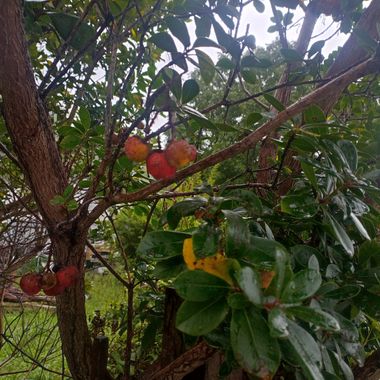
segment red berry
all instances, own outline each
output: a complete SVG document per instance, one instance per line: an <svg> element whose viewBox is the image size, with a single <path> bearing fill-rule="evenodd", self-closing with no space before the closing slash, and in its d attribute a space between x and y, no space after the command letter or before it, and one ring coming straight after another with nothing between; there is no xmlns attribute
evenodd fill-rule
<svg viewBox="0 0 380 380"><path fill-rule="evenodd" d="M55 296L63 293L66 287L63 286L58 283L53 287L48 289L45 289L43 290L46 295L49 296Z"/></svg>
<svg viewBox="0 0 380 380"><path fill-rule="evenodd" d="M176 172L176 168L170 165L167 160L164 152L160 151L152 152L148 157L146 161L147 167L147 171L156 179L165 179L172 178Z"/></svg>
<svg viewBox="0 0 380 380"><path fill-rule="evenodd" d="M57 281L56 274L52 272L47 272L42 275L41 286L43 290L51 289L57 285Z"/></svg>
<svg viewBox="0 0 380 380"><path fill-rule="evenodd" d="M77 268L73 265L59 269L56 274L58 283L60 286L67 287L71 286L76 280L79 276L79 272Z"/></svg>
<svg viewBox="0 0 380 380"><path fill-rule="evenodd" d="M29 295L34 295L38 293L41 289L42 276L40 274L34 273L30 273L23 276L22 277L20 281L20 286L24 293L25 293Z"/></svg>
<svg viewBox="0 0 380 380"><path fill-rule="evenodd" d="M165 155L170 165L176 168L181 168L185 166L191 162L195 160L197 154L196 147L190 144L185 140L174 140L168 145L165 151Z"/></svg>

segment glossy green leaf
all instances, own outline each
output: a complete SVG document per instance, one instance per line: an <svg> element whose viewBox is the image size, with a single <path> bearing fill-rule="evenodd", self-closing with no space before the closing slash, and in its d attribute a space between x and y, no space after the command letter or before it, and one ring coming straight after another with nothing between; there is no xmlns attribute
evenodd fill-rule
<svg viewBox="0 0 380 380"><path fill-rule="evenodd" d="M185 271L178 276L173 283L173 285L179 296L188 301L201 302L212 299L218 298L227 293L230 287L224 280L200 270L194 270L192 271Z"/></svg>
<svg viewBox="0 0 380 380"><path fill-rule="evenodd" d="M286 308L286 312L306 322L308 322L318 327L320 327L326 330L336 332L340 330L340 327L338 322L333 316L326 312L320 309L310 307L302 306L298 306L294 307Z"/></svg>
<svg viewBox="0 0 380 380"><path fill-rule="evenodd" d="M228 305L224 297L210 301L200 302L184 301L177 312L176 319L176 328L189 335L200 336L208 333L216 328L225 318L229 309Z"/></svg>
<svg viewBox="0 0 380 380"><path fill-rule="evenodd" d="M233 310L230 330L231 338L231 343L234 354L237 361L244 370L250 374L262 377L273 375L277 370L280 363L281 356L277 340L271 337L267 323L257 310L253 308L239 310Z"/></svg>
<svg viewBox="0 0 380 380"><path fill-rule="evenodd" d="M193 79L189 79L184 82L182 90L182 103L187 103L194 99L199 93L200 89L198 83Z"/></svg>
<svg viewBox="0 0 380 380"><path fill-rule="evenodd" d="M312 218L318 211L319 205L314 198L304 193L299 193L301 194L289 195L285 196L281 198L281 211L291 215L295 218L299 219L308 218Z"/></svg>
<svg viewBox="0 0 380 380"><path fill-rule="evenodd" d="M187 199L176 203L168 209L166 216L168 224L171 229L176 229L181 219L186 216L193 215L196 210L203 206L207 205L207 200L203 198L190 198L192 199Z"/></svg>
<svg viewBox="0 0 380 380"><path fill-rule="evenodd" d="M276 307L271 310L270 311L268 315L268 322L270 330L270 335L275 338L284 338L288 337L289 333L288 326L288 321L285 314L284 310L278 307Z"/></svg>
<svg viewBox="0 0 380 380"><path fill-rule="evenodd" d="M228 257L232 257L239 256L243 253L249 249L251 236L247 224L240 214L237 212L229 210L223 210L223 213L227 220L226 243L226 253Z"/></svg>
<svg viewBox="0 0 380 380"><path fill-rule="evenodd" d="M262 305L262 300L261 281L260 277L252 268L248 267L243 267L235 272L234 276L239 286L246 296L248 300L252 303L256 305Z"/></svg>
<svg viewBox="0 0 380 380"><path fill-rule="evenodd" d="M306 269L296 273L291 281L289 282L284 290L281 298L283 302L288 303L292 303L299 302L314 295L319 288L322 282L321 274L317 271L309 269Z"/></svg>
<svg viewBox="0 0 380 380"><path fill-rule="evenodd" d="M354 254L354 246L352 241L340 223L330 214L326 212L325 215L327 221L332 228L335 237L343 247L347 253L351 256L355 255Z"/></svg>
<svg viewBox="0 0 380 380"><path fill-rule="evenodd" d="M205 83L208 84L212 81L215 74L215 68L212 60L207 54L200 50L196 49L196 53L198 60L199 67L201 76Z"/></svg>
<svg viewBox="0 0 380 380"><path fill-rule="evenodd" d="M157 260L163 260L173 256L182 255L183 245L183 241L191 236L191 235L185 233L168 231L154 231L146 234L140 243L137 249L137 253L144 257L148 257L153 258Z"/></svg>
<svg viewBox="0 0 380 380"><path fill-rule="evenodd" d="M361 287L357 285L345 285L337 289L335 289L325 293L324 294L323 296L327 298L339 300L346 300L354 297L359 294L360 290L361 292Z"/></svg>
<svg viewBox="0 0 380 380"><path fill-rule="evenodd" d="M289 332L288 341L285 341L283 346L288 350L291 351L307 378L311 380L325 380L321 372L321 368L322 356L318 345L315 340L307 331L291 320L288 320L288 328Z"/></svg>
<svg viewBox="0 0 380 380"><path fill-rule="evenodd" d="M363 225L359 219L355 214L351 212L350 215L350 217L354 223L356 227L360 233L365 239L370 240L371 240L371 238L368 233L366 229Z"/></svg>
<svg viewBox="0 0 380 380"><path fill-rule="evenodd" d="M182 19L175 17L170 17L166 19L166 22L170 31L174 36L180 40L182 44L186 47L190 46L190 37L187 28L186 24Z"/></svg>
<svg viewBox="0 0 380 380"><path fill-rule="evenodd" d="M169 52L177 52L177 50L173 39L168 32L158 32L151 37L150 40L153 43L160 49Z"/></svg>

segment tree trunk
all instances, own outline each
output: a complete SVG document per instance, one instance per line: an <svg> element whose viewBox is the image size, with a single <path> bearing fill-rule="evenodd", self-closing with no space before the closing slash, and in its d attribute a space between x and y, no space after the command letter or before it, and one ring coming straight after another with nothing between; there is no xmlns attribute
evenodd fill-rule
<svg viewBox="0 0 380 380"><path fill-rule="evenodd" d="M67 185L66 175L55 140L47 112L37 90L29 57L22 22L22 4L20 0L0 0L0 92L3 104L2 111L7 129L11 138L14 149L51 239L53 255L56 262L64 265L75 264L83 272L84 248L87 231L80 231L79 225L63 225L71 216L64 207L51 205L50 201L58 194L62 194ZM57 297L57 306L58 322L64 353L73 378L77 380L91 380L91 351L92 345L86 321L83 273L82 277L72 288L65 290L64 294Z"/></svg>

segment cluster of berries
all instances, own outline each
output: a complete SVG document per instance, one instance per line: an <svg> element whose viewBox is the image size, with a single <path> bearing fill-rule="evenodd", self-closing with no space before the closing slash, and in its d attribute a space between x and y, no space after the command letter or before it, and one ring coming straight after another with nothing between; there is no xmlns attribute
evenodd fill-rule
<svg viewBox="0 0 380 380"><path fill-rule="evenodd" d="M66 288L72 286L75 282L79 276L79 272L76 267L72 265L73 266L67 266L59 269L55 272L46 272L42 274L38 273L30 273L26 274L21 278L20 282L20 286L23 292L29 295L34 295L40 292L41 288L47 296L55 296L63 293Z"/></svg>
<svg viewBox="0 0 380 380"><path fill-rule="evenodd" d="M185 166L196 159L197 152L195 146L190 144L185 140L172 140L164 150L151 150L151 146L145 142L138 136L132 136L127 139L124 146L125 153L128 158L133 161L140 162L146 161L147 169L148 173L152 175L157 180L170 178L174 176L177 170Z"/></svg>

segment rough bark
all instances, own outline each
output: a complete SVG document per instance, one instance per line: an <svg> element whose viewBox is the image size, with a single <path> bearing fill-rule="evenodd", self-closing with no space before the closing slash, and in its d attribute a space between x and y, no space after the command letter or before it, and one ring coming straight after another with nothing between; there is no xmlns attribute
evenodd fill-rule
<svg viewBox="0 0 380 380"><path fill-rule="evenodd" d="M56 227L67 220L68 214L64 208L51 205L50 201L56 194L62 194L67 184L66 175L54 137L47 112L37 90L29 57L22 22L22 4L20 0L0 0L0 89L3 105L2 110L8 132L12 141L14 150L20 163L34 199L42 216L50 235L55 261L62 264L74 264L82 269L84 257L85 231L79 231L78 226L70 226L66 229ZM91 379L91 343L86 321L84 297L84 284L83 276L76 285L57 298L57 310L59 327L63 349L69 367L74 379L85 380Z"/></svg>

